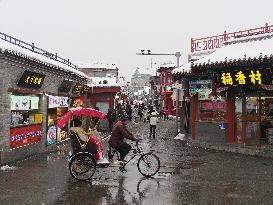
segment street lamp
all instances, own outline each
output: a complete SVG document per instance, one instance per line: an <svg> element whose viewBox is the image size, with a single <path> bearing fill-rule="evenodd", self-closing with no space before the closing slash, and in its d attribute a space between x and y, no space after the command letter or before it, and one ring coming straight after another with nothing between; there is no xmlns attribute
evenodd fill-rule
<svg viewBox="0 0 273 205"><path fill-rule="evenodd" d="M180 52L172 53L151 53L151 50L147 50L147 53L146 51L145 53L146 50L142 50L141 51L140 53L136 53L136 55L166 55L164 56L169 55L171 55L176 57L177 59L177 67L179 67L179 60L181 56L181 53Z"/></svg>
<svg viewBox="0 0 273 205"><path fill-rule="evenodd" d="M177 59L177 68L178 68L180 63L179 60L181 56L181 53L180 52L172 53L151 53L151 50L147 50L147 53L145 53L145 50L141 50L141 53L136 53L136 55L165 55L163 56L171 55L176 57ZM180 90L176 89L177 90L176 95L176 117L177 131L179 134L179 124L178 120L179 108L179 91Z"/></svg>

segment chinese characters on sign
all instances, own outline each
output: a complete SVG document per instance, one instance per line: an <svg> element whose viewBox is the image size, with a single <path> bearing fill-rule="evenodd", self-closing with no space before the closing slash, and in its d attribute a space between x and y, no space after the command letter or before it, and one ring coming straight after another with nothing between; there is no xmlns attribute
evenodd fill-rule
<svg viewBox="0 0 273 205"><path fill-rule="evenodd" d="M248 70L238 70L226 71L222 71L218 73L216 73L216 81L219 86L224 86L243 85L254 85L271 84L272 79L272 74L270 70L271 69L252 69Z"/></svg>
<svg viewBox="0 0 273 205"><path fill-rule="evenodd" d="M72 93L75 94L87 94L89 91L89 87L86 85L76 84L73 88Z"/></svg>
<svg viewBox="0 0 273 205"><path fill-rule="evenodd" d="M41 134L41 129L42 131L41 125L34 125L25 127L18 128L14 128L10 129L10 148L12 149L20 147L40 141L42 137Z"/></svg>
<svg viewBox="0 0 273 205"><path fill-rule="evenodd" d="M66 107L68 107L68 97L55 96L49 95L48 100L48 108Z"/></svg>
<svg viewBox="0 0 273 205"><path fill-rule="evenodd" d="M80 94L82 90L83 86L80 84L76 84L73 88L72 93L75 94Z"/></svg>
<svg viewBox="0 0 273 205"><path fill-rule="evenodd" d="M84 85L82 89L82 93L85 94L87 94L89 91L89 87L86 85Z"/></svg>
<svg viewBox="0 0 273 205"><path fill-rule="evenodd" d="M45 77L45 75L43 74L30 71L27 71L26 69L17 84L20 87L30 88L34 88L38 89L41 88Z"/></svg>

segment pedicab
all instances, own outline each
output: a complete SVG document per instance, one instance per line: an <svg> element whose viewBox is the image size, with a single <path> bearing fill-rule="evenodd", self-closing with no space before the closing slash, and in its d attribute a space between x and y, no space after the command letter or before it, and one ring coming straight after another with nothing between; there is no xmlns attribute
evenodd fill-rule
<svg viewBox="0 0 273 205"><path fill-rule="evenodd" d="M95 137L89 136L86 144L80 138L77 132L76 132L71 129L70 128L69 135L71 142L72 151L69 155L69 170L72 177L78 180L86 180L91 179L95 172L97 168L107 168L114 162L115 156L118 161L120 156L118 151L113 147L109 146L108 154L109 162L104 156L101 139L99 137ZM152 152L144 153L142 149L139 145L140 139L138 139L135 144L135 148L131 150L133 153L132 157L125 163L121 163L118 168L122 171L125 171L125 166L133 159L138 155L139 157L137 164L138 169L141 174L146 177L150 177L155 175L159 171L160 165L160 161L158 157ZM106 119L107 116L102 112L89 108L80 108L71 110L58 120L57 125L60 129L69 122L72 117L78 117L82 116L99 118L99 120Z"/></svg>

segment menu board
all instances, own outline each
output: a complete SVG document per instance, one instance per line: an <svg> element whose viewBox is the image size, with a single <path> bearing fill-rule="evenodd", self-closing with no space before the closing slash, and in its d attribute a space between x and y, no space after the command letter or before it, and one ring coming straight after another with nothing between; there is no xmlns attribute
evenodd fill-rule
<svg viewBox="0 0 273 205"><path fill-rule="evenodd" d="M39 109L39 97L37 96L21 96L11 95L11 110L32 110Z"/></svg>

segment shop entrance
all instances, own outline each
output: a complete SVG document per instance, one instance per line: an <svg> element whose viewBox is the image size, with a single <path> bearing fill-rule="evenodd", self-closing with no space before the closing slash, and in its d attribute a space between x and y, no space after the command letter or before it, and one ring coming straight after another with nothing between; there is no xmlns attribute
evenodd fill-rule
<svg viewBox="0 0 273 205"><path fill-rule="evenodd" d="M273 140L273 97L241 96L243 97L235 97L235 129L236 127L235 135L236 139L235 139L237 143L244 143L247 145L255 145L272 144Z"/></svg>

